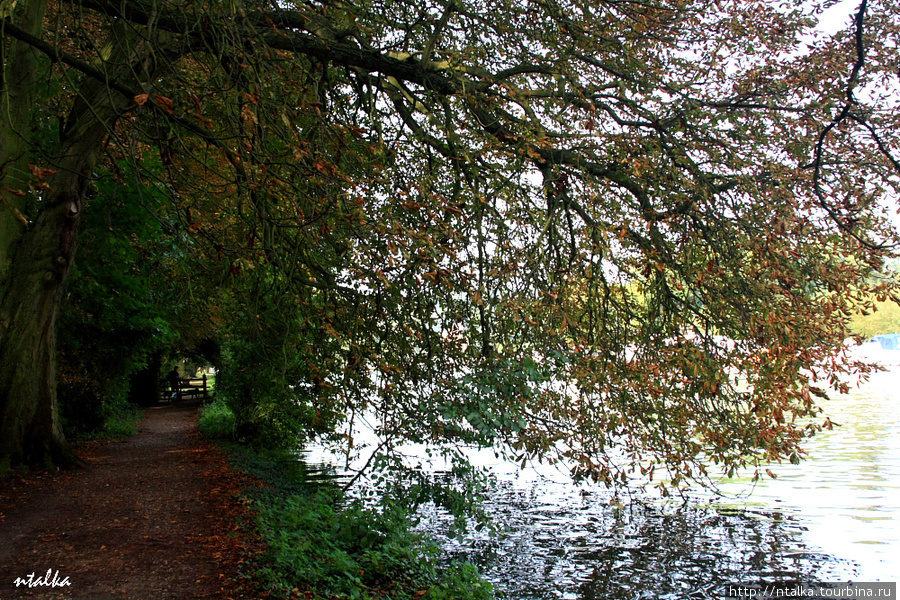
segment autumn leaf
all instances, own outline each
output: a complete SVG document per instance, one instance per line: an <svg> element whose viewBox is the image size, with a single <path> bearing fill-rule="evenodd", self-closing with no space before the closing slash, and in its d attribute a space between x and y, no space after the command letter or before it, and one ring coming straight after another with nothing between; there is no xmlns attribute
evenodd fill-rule
<svg viewBox="0 0 900 600"><path fill-rule="evenodd" d="M166 111L167 113L172 114L174 105L173 101L167 97L163 96L154 95L152 98L153 102L160 108Z"/></svg>

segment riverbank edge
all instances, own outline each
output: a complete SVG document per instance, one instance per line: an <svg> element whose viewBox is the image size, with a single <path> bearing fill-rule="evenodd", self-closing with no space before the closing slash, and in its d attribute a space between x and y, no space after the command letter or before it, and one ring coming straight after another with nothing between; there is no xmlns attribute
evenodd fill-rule
<svg viewBox="0 0 900 600"><path fill-rule="evenodd" d="M347 503L337 487L308 481L304 466L290 452L265 450L221 438L222 429L207 422L199 430L229 458L230 468L245 480L245 485L238 495L245 509L235 525L245 547L254 551L246 553L235 581L241 589L253 588L258 597L315 600L494 600L493 586L481 577L474 566L468 563L438 564L439 547L423 535L413 532L413 519L398 507L382 507L378 510ZM222 415L220 404L201 409L199 420L203 421L204 413Z"/></svg>

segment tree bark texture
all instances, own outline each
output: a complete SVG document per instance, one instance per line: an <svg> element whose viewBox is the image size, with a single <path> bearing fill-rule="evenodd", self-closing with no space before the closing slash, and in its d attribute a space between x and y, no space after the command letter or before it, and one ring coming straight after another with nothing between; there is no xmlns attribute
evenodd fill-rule
<svg viewBox="0 0 900 600"><path fill-rule="evenodd" d="M7 273L13 246L24 230L25 195L30 179L27 139L32 120L38 53L34 48L18 40L11 40L8 46L0 42L0 289ZM19 6L19 19L22 29L35 35L40 29L46 3L44 0L35 0Z"/></svg>
<svg viewBox="0 0 900 600"><path fill-rule="evenodd" d="M7 281L0 304L0 469L19 464L42 464L50 468L77 464L78 460L67 444L59 421L56 387L56 323L66 279L75 256L80 221L91 176L104 141L113 129L118 118L127 110L134 107L134 99L111 90L101 82L89 79L81 86L60 138L58 158L53 166L56 172L49 181L50 190L43 199L41 210L34 222L14 247ZM133 31L113 33L115 44L110 58L104 66L111 77L140 89L140 80L149 81L155 69L143 59L152 55L146 51L144 41Z"/></svg>

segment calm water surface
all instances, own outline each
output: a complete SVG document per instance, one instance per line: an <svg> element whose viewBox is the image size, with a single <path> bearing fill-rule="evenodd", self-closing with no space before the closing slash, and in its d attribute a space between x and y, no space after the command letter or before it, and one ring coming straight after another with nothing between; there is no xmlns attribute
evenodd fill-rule
<svg viewBox="0 0 900 600"><path fill-rule="evenodd" d="M848 395L836 396L823 405L832 420L842 425L817 436L808 444L810 456L799 465L778 465L779 479L764 481L743 503L757 510L774 508L794 517L806 528L803 540L829 554L855 563L854 572L859 580L896 581L900 575L900 368L894 367L888 372L877 373L865 384ZM730 485L725 490L737 491L738 485Z"/></svg>
<svg viewBox="0 0 900 600"><path fill-rule="evenodd" d="M430 510L422 526L441 540L451 556L472 560L505 597L518 600L626 598L726 598L728 584L807 583L818 581L897 581L900 567L900 367L889 372L875 374L868 383L848 394L826 402L825 409L833 421L842 425L815 437L809 445L810 458L799 465L775 465L778 480L764 480L751 489L749 481L724 481L721 485L726 497L698 494L690 504L683 505L635 495L616 508L607 489L572 485L563 474L546 468L521 471L514 466L496 461L491 452L474 453L474 461L491 466L499 481L486 506L501 531L500 536L472 535L460 540L447 537L449 518L438 510Z"/></svg>

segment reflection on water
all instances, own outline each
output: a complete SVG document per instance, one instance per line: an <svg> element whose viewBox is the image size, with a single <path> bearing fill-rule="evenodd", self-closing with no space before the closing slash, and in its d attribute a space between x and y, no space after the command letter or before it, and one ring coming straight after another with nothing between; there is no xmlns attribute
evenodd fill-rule
<svg viewBox="0 0 900 600"><path fill-rule="evenodd" d="M635 497L617 509L608 490L572 486L556 473L528 470L520 472L507 464L492 464L500 481L486 506L502 533L497 537L475 534L460 540L447 538L450 518L433 509L422 525L443 541L450 555L473 561L507 598L522 600L555 599L728 598L727 584L806 583L817 581L896 581L900 560L895 556L900 540L900 415L896 399L900 393L900 369L875 375L862 388L826 403L827 414L842 427L822 433L809 444L810 458L799 465L784 464L772 468L780 478L759 483L748 497L748 481L723 481L724 499L700 495L686 506ZM474 462L494 463L493 453L475 453Z"/></svg>
<svg viewBox="0 0 900 600"><path fill-rule="evenodd" d="M453 555L471 560L510 598L522 599L579 598L589 600L604 598L715 598L727 596L727 584L799 583L814 580L841 580L852 576L852 566L811 550L802 543L803 529L794 519L783 520L776 514L727 513L705 508L678 508L635 502L616 510L597 497L556 498L552 504L533 504L543 493L521 495L507 488L495 507L509 531L497 539L466 540L460 543L444 540Z"/></svg>

